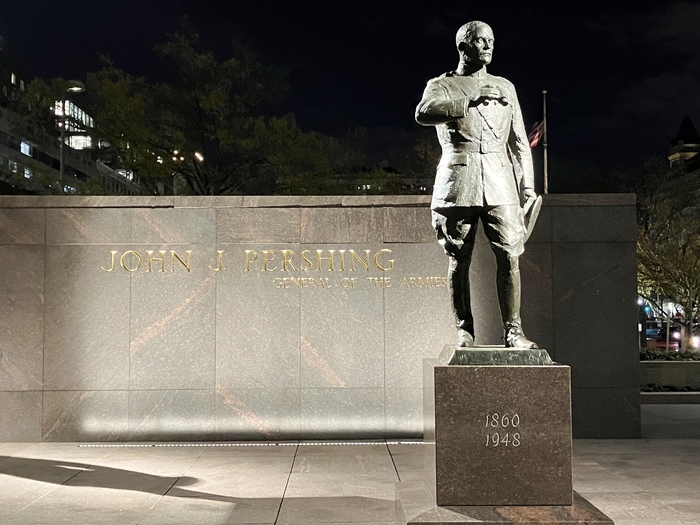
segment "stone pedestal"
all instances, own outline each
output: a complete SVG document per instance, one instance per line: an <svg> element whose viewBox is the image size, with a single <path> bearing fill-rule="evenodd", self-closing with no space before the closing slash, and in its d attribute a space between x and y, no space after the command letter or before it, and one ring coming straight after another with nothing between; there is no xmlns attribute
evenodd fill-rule
<svg viewBox="0 0 700 525"><path fill-rule="evenodd" d="M424 364L425 406L428 417L434 414L435 468L436 505L572 505L572 464L570 367L554 364L537 366L527 365L447 365L437 359L425 359ZM499 350L531 361L530 353L543 351ZM460 353L481 355L485 352L500 352L492 348L477 348Z"/></svg>
<svg viewBox="0 0 700 525"><path fill-rule="evenodd" d="M573 505L567 506L436 506L428 488L422 481L398 483L396 492L397 520L398 525L458 525L462 524L499 525L513 524L548 525L614 525L613 521L584 498L577 493L573 493Z"/></svg>
<svg viewBox="0 0 700 525"><path fill-rule="evenodd" d="M485 523L609 524L613 522L572 490L571 392L569 367L553 363L545 350L517 350L489 347L464 349L446 346L438 359L424 359L424 405L427 482L402 483L397 486L397 517L400 523Z"/></svg>

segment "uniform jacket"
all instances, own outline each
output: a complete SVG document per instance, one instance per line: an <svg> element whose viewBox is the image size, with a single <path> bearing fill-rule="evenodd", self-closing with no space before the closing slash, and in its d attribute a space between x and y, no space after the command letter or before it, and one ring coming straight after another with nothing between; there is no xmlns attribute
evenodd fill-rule
<svg viewBox="0 0 700 525"><path fill-rule="evenodd" d="M442 150L442 157L437 170L432 202L432 209L460 206L488 206L522 204L520 196L524 188L534 188L534 178L531 154L515 89L507 79L487 74L484 68L471 75L445 74L429 81L416 111L416 120L421 125L435 125ZM499 87L504 95L504 99L483 101L476 105L480 89L487 85Z"/></svg>

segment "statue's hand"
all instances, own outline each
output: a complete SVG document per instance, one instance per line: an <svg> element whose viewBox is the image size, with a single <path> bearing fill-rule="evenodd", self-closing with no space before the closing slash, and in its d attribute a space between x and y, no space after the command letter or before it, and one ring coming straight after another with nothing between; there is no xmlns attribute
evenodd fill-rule
<svg viewBox="0 0 700 525"><path fill-rule="evenodd" d="M505 95L499 86L486 85L481 87L477 101L478 102L483 102L488 104L488 100L497 100L503 104L507 104L507 100Z"/></svg>
<svg viewBox="0 0 700 525"><path fill-rule="evenodd" d="M480 90L479 94L481 99L498 99L503 96L500 88L496 86L484 85Z"/></svg>

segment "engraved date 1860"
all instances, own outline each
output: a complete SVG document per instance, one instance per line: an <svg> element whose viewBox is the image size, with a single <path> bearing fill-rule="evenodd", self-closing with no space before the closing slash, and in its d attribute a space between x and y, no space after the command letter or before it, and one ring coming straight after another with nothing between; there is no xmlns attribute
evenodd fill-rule
<svg viewBox="0 0 700 525"><path fill-rule="evenodd" d="M516 431L520 424L520 416L516 413L512 414L510 413L504 414L492 413L485 416L485 427L487 430L485 447L497 447L502 446L509 447L517 447L521 445L521 438L520 433Z"/></svg>

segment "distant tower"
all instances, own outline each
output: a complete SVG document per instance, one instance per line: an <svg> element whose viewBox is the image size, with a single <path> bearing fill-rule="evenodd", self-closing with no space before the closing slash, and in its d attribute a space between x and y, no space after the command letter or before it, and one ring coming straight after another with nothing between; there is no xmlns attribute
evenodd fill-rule
<svg viewBox="0 0 700 525"><path fill-rule="evenodd" d="M696 155L700 154L700 136L689 117L685 115L678 131L675 137L671 142L670 154L668 157L671 167L679 166L683 164L688 160Z"/></svg>

